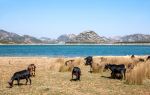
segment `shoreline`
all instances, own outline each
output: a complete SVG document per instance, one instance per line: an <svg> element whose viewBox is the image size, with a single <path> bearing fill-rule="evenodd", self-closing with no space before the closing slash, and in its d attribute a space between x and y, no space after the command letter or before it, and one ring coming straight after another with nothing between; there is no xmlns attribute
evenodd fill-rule
<svg viewBox="0 0 150 95"><path fill-rule="evenodd" d="M85 45L85 46L88 45L94 46L105 45L103 46L107 45L105 46L109 45L107 46L112 45L132 45L130 46L135 45L140 45L138 46L145 45L150 45L150 43L146 43L136 44L137 43L133 44L125 44L121 43L123 44L0 44L0 46L5 46L9 45L7 46L12 45L10 46L16 45L21 46L21 45L25 46L23 45L28 46L28 45L30 46L34 45L32 46L37 45L44 45L42 46L46 45L53 46L53 45L56 46L54 45L58 46L56 45L61 46L66 46L64 45L69 46L74 46L78 45L76 46L80 45L78 46L82 45L80 46Z"/></svg>
<svg viewBox="0 0 150 95"><path fill-rule="evenodd" d="M76 56L72 57L58 56L59 57L51 56L0 56L0 58L83 58L88 56ZM117 56L119 55L115 56L117 55L110 55L106 56L108 55L105 56L101 55L103 56L100 55L98 56L91 56L96 58L99 57L131 57L131 55L123 55ZM135 55L133 56L140 57L146 57L150 55Z"/></svg>

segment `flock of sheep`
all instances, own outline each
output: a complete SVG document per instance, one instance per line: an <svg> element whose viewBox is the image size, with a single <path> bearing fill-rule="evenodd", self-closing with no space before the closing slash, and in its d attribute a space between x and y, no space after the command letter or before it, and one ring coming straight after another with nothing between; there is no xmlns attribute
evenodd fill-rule
<svg viewBox="0 0 150 95"><path fill-rule="evenodd" d="M131 70L135 67L134 66L133 64L128 64L128 66L125 66L125 64L117 64L111 63L113 64L108 63L110 64L105 64L104 69L103 71L108 70L112 71L111 72L111 78L116 79L125 79L126 77L126 73L127 69L130 70ZM32 80L31 82L31 77L34 77L35 76L35 72L36 68L35 64L30 64L27 68L27 69L21 71L15 72L8 83L11 89L12 86L13 88L13 83L16 79L18 85L20 84L20 80L25 79L26 79L26 83L27 85L28 81L29 81L31 85ZM80 68L75 66L74 68L73 66L72 73L72 77L71 81L75 81L79 80L80 82L81 70ZM85 62L85 65L89 65L90 67L90 72L94 71L92 70L93 66L92 63L93 65L93 57L91 56L87 56L89 57L84 58ZM65 64L66 66L74 61L75 60L69 60L65 62ZM150 60L150 56L149 55L146 59L146 60ZM140 62L145 61L145 60L141 58L142 59L139 59ZM136 57L133 55L132 54L131 59L133 59Z"/></svg>

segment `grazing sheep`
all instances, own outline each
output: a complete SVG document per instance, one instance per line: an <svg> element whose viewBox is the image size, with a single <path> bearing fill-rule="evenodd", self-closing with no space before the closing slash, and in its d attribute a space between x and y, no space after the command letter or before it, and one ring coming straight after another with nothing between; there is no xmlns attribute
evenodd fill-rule
<svg viewBox="0 0 150 95"><path fill-rule="evenodd" d="M120 79L125 79L125 75L126 69L124 64L117 65L115 64L106 64L104 70L106 69L110 69L111 71L111 78L117 79L115 78Z"/></svg>
<svg viewBox="0 0 150 95"><path fill-rule="evenodd" d="M147 61L150 60L150 56L149 55L146 59Z"/></svg>
<svg viewBox="0 0 150 95"><path fill-rule="evenodd" d="M92 56L89 56L84 59L86 61L85 64L86 65L90 65L90 72L92 72L92 68L93 58Z"/></svg>
<svg viewBox="0 0 150 95"><path fill-rule="evenodd" d="M131 55L131 59L135 58L135 55Z"/></svg>
<svg viewBox="0 0 150 95"><path fill-rule="evenodd" d="M139 58L139 62L144 62L145 60L141 58Z"/></svg>
<svg viewBox="0 0 150 95"><path fill-rule="evenodd" d="M74 60L69 60L65 62L65 64L66 66L70 64L72 64L72 62L76 61Z"/></svg>
<svg viewBox="0 0 150 95"><path fill-rule="evenodd" d="M71 81L74 80L75 81L79 80L80 82L81 71L79 67L74 67L72 71L72 77ZM77 77L74 79L73 76Z"/></svg>
<svg viewBox="0 0 150 95"><path fill-rule="evenodd" d="M35 72L36 68L35 64L31 64L27 67L29 68L27 68L31 75L32 76L34 77L35 76Z"/></svg>
<svg viewBox="0 0 150 95"><path fill-rule="evenodd" d="M25 79L26 79L26 86L29 78L30 84L31 86L31 81L30 76L31 76L29 71L27 70L21 70L23 71L15 72L11 78L12 79L8 82L11 88L12 86L13 88L13 84L14 80L16 80L19 86L19 84L20 80Z"/></svg>

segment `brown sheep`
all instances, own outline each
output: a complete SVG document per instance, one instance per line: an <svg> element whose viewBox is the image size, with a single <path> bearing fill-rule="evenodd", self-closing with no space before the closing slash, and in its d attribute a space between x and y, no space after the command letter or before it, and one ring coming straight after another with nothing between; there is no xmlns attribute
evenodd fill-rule
<svg viewBox="0 0 150 95"><path fill-rule="evenodd" d="M135 58L135 55L131 55L131 59Z"/></svg>
<svg viewBox="0 0 150 95"><path fill-rule="evenodd" d="M68 66L68 65L73 63L75 60L69 60L65 62L65 65Z"/></svg>
<svg viewBox="0 0 150 95"><path fill-rule="evenodd" d="M147 61L150 60L150 56L149 55L146 59Z"/></svg>
<svg viewBox="0 0 150 95"><path fill-rule="evenodd" d="M36 68L35 64L30 64L27 69L29 69L27 70L31 73L29 74L34 77L35 76L35 72Z"/></svg>

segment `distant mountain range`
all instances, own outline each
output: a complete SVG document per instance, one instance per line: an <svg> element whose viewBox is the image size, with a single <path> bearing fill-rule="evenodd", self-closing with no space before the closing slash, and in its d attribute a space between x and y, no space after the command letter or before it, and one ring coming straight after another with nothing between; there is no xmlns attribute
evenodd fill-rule
<svg viewBox="0 0 150 95"><path fill-rule="evenodd" d="M45 37L38 38L28 35L22 35L22 36L15 33L4 31L6 30L0 30L0 43L3 44L105 44L105 43L107 44L112 43L110 44L117 43L150 43L150 35L140 34L135 34L123 36L121 37L122 36L117 36L109 38L103 36L99 36L96 32L92 31L85 31L77 35L73 34L68 34L60 35L57 39L53 39Z"/></svg>
<svg viewBox="0 0 150 95"><path fill-rule="evenodd" d="M122 43L123 42L150 42L150 35L138 34L131 34L133 35L128 35L123 37L120 39Z"/></svg>
<svg viewBox="0 0 150 95"><path fill-rule="evenodd" d="M85 31L77 35L73 34L65 35L60 35L62 36L58 37L58 41L64 41L66 43L93 43L97 44L101 43L105 43L107 38L99 36L98 34L93 31Z"/></svg>
<svg viewBox="0 0 150 95"><path fill-rule="evenodd" d="M42 41L34 37L27 35L25 35L21 36L15 33L8 32L4 30L0 30L0 43L5 44L27 44L38 43L42 43Z"/></svg>

